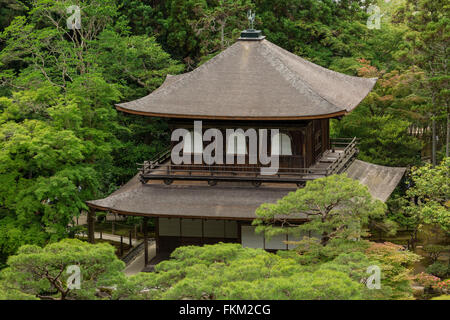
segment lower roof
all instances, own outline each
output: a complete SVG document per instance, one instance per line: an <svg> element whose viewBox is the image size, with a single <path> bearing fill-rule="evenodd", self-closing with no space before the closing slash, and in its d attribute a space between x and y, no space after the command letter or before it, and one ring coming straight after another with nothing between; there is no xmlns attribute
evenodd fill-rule
<svg viewBox="0 0 450 320"><path fill-rule="evenodd" d="M355 160L346 171L348 177L360 181L362 184L367 186L373 197L382 201L385 203L400 182L407 168L381 166L358 160Z"/></svg>
<svg viewBox="0 0 450 320"><path fill-rule="evenodd" d="M142 184L139 180L139 175L135 175L128 183L106 198L86 202L90 207L101 210L105 210L128 215L163 217L174 217L243 220L251 220L255 218L255 210L263 203L274 203L292 191L296 191L296 187L282 187L262 186L258 188L246 185L234 185L220 184L216 186L174 184L169 186L162 184ZM348 176L359 181L367 186L373 197L385 202L400 181L406 169L381 166L355 160L347 170ZM305 215L299 214L298 219L304 219Z"/></svg>
<svg viewBox="0 0 450 320"><path fill-rule="evenodd" d="M234 220L255 218L254 211L264 202L275 202L292 191L296 188L271 188L262 186L258 188L249 186L223 185L214 186L202 185L193 185L173 184L168 186L161 183L155 184L142 184L139 180L139 174L123 187L105 199L89 201L88 205L97 209L111 211L123 214L149 216L164 216L193 218L206 217L212 219L230 219Z"/></svg>

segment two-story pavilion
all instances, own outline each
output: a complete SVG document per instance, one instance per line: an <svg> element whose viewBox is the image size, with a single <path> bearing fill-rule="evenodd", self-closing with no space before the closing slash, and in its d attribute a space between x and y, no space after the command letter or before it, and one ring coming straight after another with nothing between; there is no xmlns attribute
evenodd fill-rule
<svg viewBox="0 0 450 320"><path fill-rule="evenodd" d="M117 110L143 116L167 118L171 130L185 128L185 135L179 140L183 143L181 153L193 160L200 153L200 162L188 164L173 164L170 150L180 142L173 142L171 148L143 164L140 172L132 180L105 199L89 201L89 239L94 242L94 210L105 210L124 215L140 216L155 219L157 255L164 256L180 245L199 245L220 242L238 242L246 246L273 250L291 248L284 242L286 237L276 237L267 242L263 235L256 235L250 223L255 217L255 209L265 202L274 202L312 179L343 172L367 185L373 196L385 201L401 179L405 169L383 167L355 160L358 151L356 138L331 140L329 133L329 120L343 117L354 109L372 89L377 80L349 76L326 69L299 57L264 39L260 31L246 29L236 43L193 71L175 76L168 76L161 87L141 99L116 105ZM260 168L268 165L259 161L250 163L251 141L245 134L246 130L275 129L279 129L278 135L270 132L267 142L268 154L279 156L279 169L276 174L262 175ZM220 145L224 155L242 159L232 164L207 164L201 155L207 144L201 140L202 133L213 127L225 135L226 129L244 129ZM202 120L202 131L192 131L196 120Z"/></svg>

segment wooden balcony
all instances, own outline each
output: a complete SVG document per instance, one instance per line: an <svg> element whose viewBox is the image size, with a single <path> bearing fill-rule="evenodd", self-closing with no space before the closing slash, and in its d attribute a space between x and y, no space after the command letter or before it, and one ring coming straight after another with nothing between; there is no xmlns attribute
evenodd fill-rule
<svg viewBox="0 0 450 320"><path fill-rule="evenodd" d="M256 188L263 183L294 183L298 186L303 186L307 181L343 172L350 164L356 156L358 152L357 145L357 138L351 139L336 139L331 141L331 149L324 152L318 159L315 164L308 168L297 166L295 164L303 164L303 160L301 156L280 156L280 167L275 175L263 175L261 172L262 165L217 165L195 164L187 164L175 165L170 163L170 150L166 150L158 155L151 161L147 161L139 166L141 183L146 183L152 180L159 180L168 185L178 180L185 181L204 181L213 186L220 182L251 182Z"/></svg>

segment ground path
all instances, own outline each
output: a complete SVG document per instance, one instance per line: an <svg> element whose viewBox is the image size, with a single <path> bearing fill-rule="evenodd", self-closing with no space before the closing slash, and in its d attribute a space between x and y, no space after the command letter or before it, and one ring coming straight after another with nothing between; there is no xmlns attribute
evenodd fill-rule
<svg viewBox="0 0 450 320"><path fill-rule="evenodd" d="M100 234L100 232L95 232L94 235L95 239L102 239L111 241L118 242L120 243L121 237L122 236L110 234L108 233L104 233ZM129 243L129 237L123 236L123 243L126 245L130 244ZM138 241L136 239L132 238L131 241L132 246L135 247L138 243Z"/></svg>
<svg viewBox="0 0 450 320"><path fill-rule="evenodd" d="M145 266L144 263L144 250L141 251L133 260L129 262L123 272L128 276L141 272ZM116 235L109 234L103 233L102 235L102 239L121 243L120 242L120 236ZM148 247L149 261L156 256L156 247L154 242L150 242ZM141 242L139 242L132 238L132 246L135 247ZM123 237L123 244L129 244L129 237ZM95 231L95 239L100 239L100 233Z"/></svg>
<svg viewBox="0 0 450 320"><path fill-rule="evenodd" d="M124 271L125 275L129 276L141 272L145 266L144 263L144 250L142 250L126 267ZM148 251L149 257L149 261L151 261L151 259L155 257L156 253L156 246L154 242L150 243L149 242Z"/></svg>

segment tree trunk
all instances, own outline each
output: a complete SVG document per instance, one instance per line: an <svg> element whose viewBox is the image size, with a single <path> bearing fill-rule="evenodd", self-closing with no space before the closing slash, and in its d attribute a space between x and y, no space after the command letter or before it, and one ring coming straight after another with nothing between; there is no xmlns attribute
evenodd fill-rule
<svg viewBox="0 0 450 320"><path fill-rule="evenodd" d="M436 165L436 143L437 145L436 136L436 121L434 116L433 114L432 125L432 166L435 167Z"/></svg>
<svg viewBox="0 0 450 320"><path fill-rule="evenodd" d="M95 242L95 211L93 208L89 208L87 219L88 229L88 242L92 244L96 243Z"/></svg>
<svg viewBox="0 0 450 320"><path fill-rule="evenodd" d="M446 141L446 157L449 157L450 133L450 113L448 109L447 111L447 124Z"/></svg>
<svg viewBox="0 0 450 320"><path fill-rule="evenodd" d="M410 244L411 242L411 251L412 251L416 248L417 236L417 229L415 229L411 235Z"/></svg>
<svg viewBox="0 0 450 320"><path fill-rule="evenodd" d="M321 243L323 246L326 246L329 240L330 239L328 234L327 232L323 232L322 234Z"/></svg>
<svg viewBox="0 0 450 320"><path fill-rule="evenodd" d="M144 217L143 222L144 241L144 264L145 268L147 266L149 261L148 248L148 217Z"/></svg>

